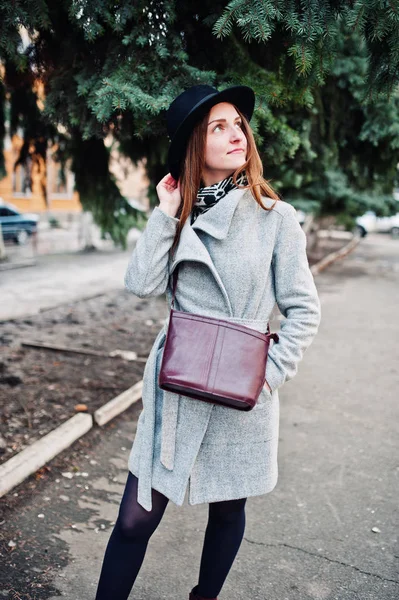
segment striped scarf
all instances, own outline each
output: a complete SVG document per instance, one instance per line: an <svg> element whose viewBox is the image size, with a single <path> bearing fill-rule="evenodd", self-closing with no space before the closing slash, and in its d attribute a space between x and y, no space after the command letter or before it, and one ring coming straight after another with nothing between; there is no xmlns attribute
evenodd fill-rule
<svg viewBox="0 0 399 600"><path fill-rule="evenodd" d="M221 181L209 186L199 188L196 201L191 212L191 225L200 214L207 211L229 192L237 187L233 181L233 177L229 176ZM237 179L237 185L247 185L248 183L245 172L244 170Z"/></svg>

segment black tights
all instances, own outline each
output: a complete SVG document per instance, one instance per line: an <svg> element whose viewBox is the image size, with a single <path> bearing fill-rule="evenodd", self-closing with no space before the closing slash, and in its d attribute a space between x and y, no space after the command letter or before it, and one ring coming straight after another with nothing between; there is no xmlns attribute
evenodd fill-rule
<svg viewBox="0 0 399 600"><path fill-rule="evenodd" d="M96 596L96 600L127 600L142 564L150 537L159 525L169 500L158 491L152 489L152 511L146 511L137 501L137 489L138 479L130 471L120 507L119 514L106 549ZM209 514L201 560L198 585L195 590L197 594L205 598L215 598L220 592L240 546L245 528L245 508L246 498L235 500L209 503Z"/></svg>

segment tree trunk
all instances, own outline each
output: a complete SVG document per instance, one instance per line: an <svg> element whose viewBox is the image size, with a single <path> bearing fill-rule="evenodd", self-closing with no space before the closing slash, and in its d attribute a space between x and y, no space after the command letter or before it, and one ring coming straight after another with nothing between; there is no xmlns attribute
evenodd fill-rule
<svg viewBox="0 0 399 600"><path fill-rule="evenodd" d="M4 241L3 236L1 222L0 224L0 261L2 261L6 259L6 254Z"/></svg>
<svg viewBox="0 0 399 600"><path fill-rule="evenodd" d="M318 239L317 232L319 228L315 220L313 214L307 214L303 226L303 230L306 235L307 239L307 252L309 253L313 252L317 250Z"/></svg>
<svg viewBox="0 0 399 600"><path fill-rule="evenodd" d="M91 211L84 211L81 216L81 219L79 231L79 244L82 250L86 252L97 250L97 249L93 242L93 217Z"/></svg>

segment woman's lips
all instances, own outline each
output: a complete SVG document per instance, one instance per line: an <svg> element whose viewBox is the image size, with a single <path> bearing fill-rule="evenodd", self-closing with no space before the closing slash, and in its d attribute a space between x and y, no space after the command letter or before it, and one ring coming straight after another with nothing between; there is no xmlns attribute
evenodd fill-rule
<svg viewBox="0 0 399 600"><path fill-rule="evenodd" d="M243 149L235 149L235 150L228 152L228 154L241 152L245 152L244 151Z"/></svg>

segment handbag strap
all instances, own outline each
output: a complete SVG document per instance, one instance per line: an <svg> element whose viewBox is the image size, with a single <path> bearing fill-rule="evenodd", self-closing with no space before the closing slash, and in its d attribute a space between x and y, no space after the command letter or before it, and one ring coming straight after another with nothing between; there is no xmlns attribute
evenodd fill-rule
<svg viewBox="0 0 399 600"><path fill-rule="evenodd" d="M174 302L176 290L178 274L179 263L175 269L172 276L173 280L172 298L171 303L171 308L175 307L174 306ZM267 328L267 332L266 332L274 342L278 342L279 338L278 334L276 333L270 333L270 328L268 322Z"/></svg>
<svg viewBox="0 0 399 600"><path fill-rule="evenodd" d="M176 290L177 281L179 264L178 264L175 269L172 276L173 278L173 288L172 293L171 308L175 307L174 306L174 302Z"/></svg>

